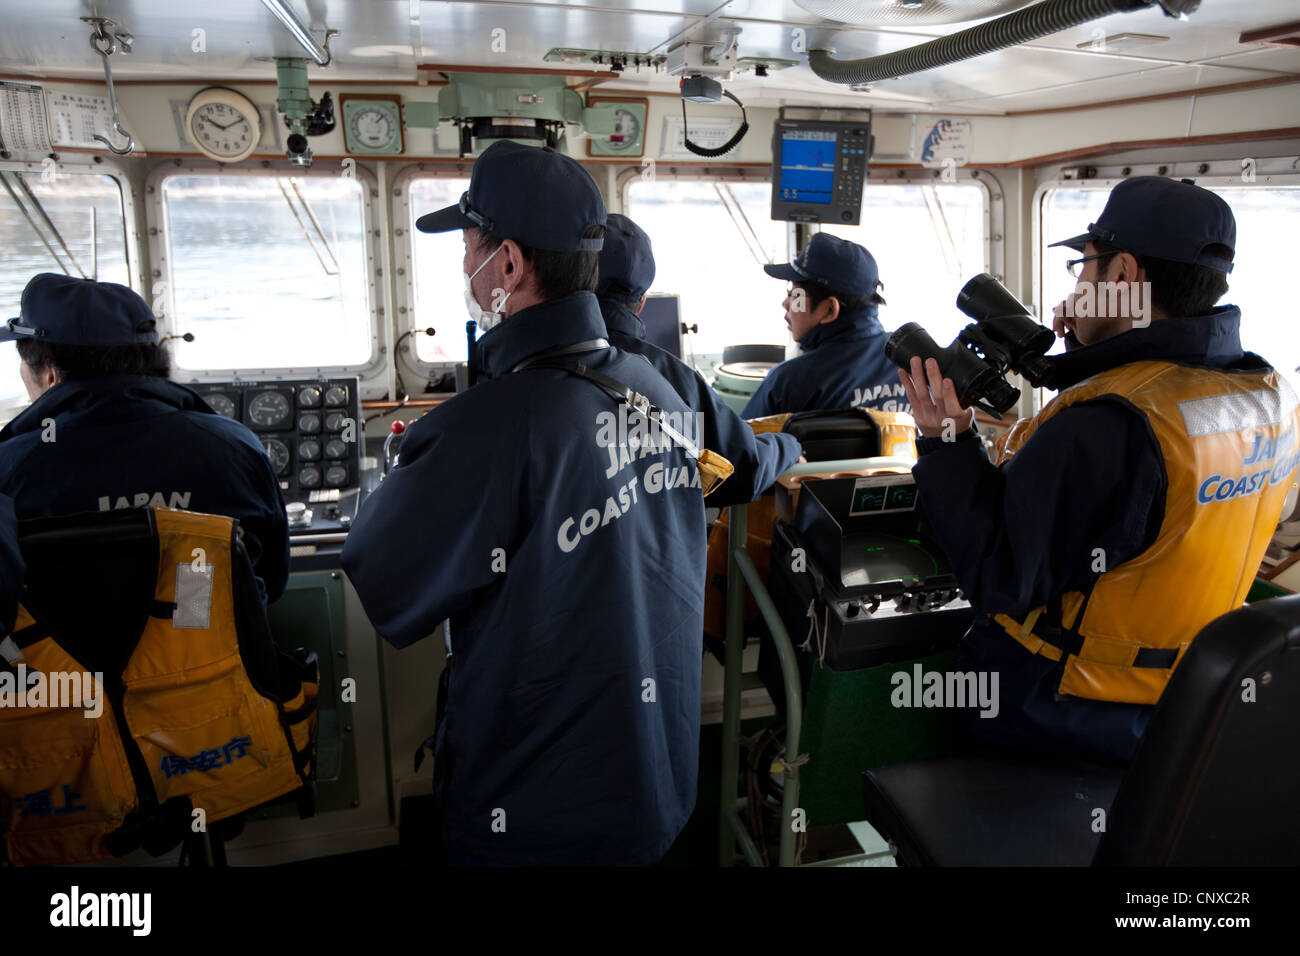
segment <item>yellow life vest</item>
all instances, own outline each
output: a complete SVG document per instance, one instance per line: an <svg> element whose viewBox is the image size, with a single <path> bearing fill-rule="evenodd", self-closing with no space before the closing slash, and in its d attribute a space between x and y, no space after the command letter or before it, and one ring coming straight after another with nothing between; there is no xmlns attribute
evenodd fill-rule
<svg viewBox="0 0 1300 956"><path fill-rule="evenodd" d="M1193 368L1160 361L1140 361L1109 370L1062 392L1034 417L1017 422L1005 438L996 464L1007 462L1043 424L1069 406L1106 396L1117 396L1144 415L1160 448L1167 478L1164 514L1156 539L1139 555L1114 568L1102 564L1090 589L1067 593L1019 621L1003 613L992 616L1016 640L1030 651L1064 663L1058 690L1062 694L1102 701L1155 704L1195 635L1212 620L1242 605L1276 526L1299 459L1300 418L1294 393L1278 373L1240 373Z"/></svg>
<svg viewBox="0 0 1300 956"><path fill-rule="evenodd" d="M234 545L235 524L231 518L151 508L159 558L150 616L121 672L92 674L62 646L41 619L42 609L21 607L0 673L19 693L0 700L0 830L13 865L34 865L85 862L120 855L145 842L169 849L191 830L194 809L202 809L209 825L306 786L314 774L317 681L315 663L275 653L246 554ZM254 671L274 671L249 674L240 646L263 648Z"/></svg>

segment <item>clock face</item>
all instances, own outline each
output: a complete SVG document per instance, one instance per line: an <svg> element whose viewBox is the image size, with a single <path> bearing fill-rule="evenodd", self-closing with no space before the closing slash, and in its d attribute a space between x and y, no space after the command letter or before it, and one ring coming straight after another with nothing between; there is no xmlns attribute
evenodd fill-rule
<svg viewBox="0 0 1300 956"><path fill-rule="evenodd" d="M194 145L207 156L222 162L237 162L254 153L261 136L261 119L256 106L239 92L223 88L210 88L199 93L190 101L186 117L187 132Z"/></svg>
<svg viewBox="0 0 1300 956"><path fill-rule="evenodd" d="M362 145L371 149L379 149L389 144L394 137L395 125L391 117L384 111L378 108L367 107L358 109L352 118L351 129L356 140Z"/></svg>

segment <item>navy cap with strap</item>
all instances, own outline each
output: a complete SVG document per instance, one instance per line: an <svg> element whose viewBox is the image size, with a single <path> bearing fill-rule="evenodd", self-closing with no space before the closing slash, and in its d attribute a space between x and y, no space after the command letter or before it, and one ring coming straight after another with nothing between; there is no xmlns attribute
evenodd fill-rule
<svg viewBox="0 0 1300 956"><path fill-rule="evenodd" d="M816 282L844 295L869 296L876 292L879 278L878 266L873 256L862 246L820 231L813 236L796 258L791 263L767 265L763 267L766 273L776 278L798 283L807 281Z"/></svg>
<svg viewBox="0 0 1300 956"><path fill-rule="evenodd" d="M601 238L583 238L589 228L606 225L606 208L594 180L579 163L549 147L534 147L503 140L488 147L473 165L469 188L457 204L420 217L415 224L420 231L434 233L474 227L502 240L511 239L526 247L557 252L598 251L603 247Z"/></svg>
<svg viewBox="0 0 1300 956"><path fill-rule="evenodd" d="M595 294L600 298L617 298L630 303L638 302L650 288L656 272L650 238L635 222L619 214L608 214L605 237L599 258L599 278Z"/></svg>
<svg viewBox="0 0 1300 956"><path fill-rule="evenodd" d="M1191 179L1175 180L1157 176L1142 176L1125 180L1114 187L1097 222L1089 224L1088 232L1050 245L1068 247L1082 253L1087 242L1100 242L1133 254L1204 266L1227 273L1233 270L1233 261L1206 253L1207 246L1219 244L1235 252L1236 224L1231 208L1220 196L1194 183Z"/></svg>
<svg viewBox="0 0 1300 956"><path fill-rule="evenodd" d="M145 343L155 344L159 341L154 314L142 297L124 285L43 272L32 278L25 287L21 298L20 315L0 327L0 342L27 339L77 346L108 347Z"/></svg>

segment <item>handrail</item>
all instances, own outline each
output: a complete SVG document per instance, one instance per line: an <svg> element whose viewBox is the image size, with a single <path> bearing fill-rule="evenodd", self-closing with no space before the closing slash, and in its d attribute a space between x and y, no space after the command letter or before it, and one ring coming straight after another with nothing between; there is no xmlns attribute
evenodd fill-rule
<svg viewBox="0 0 1300 956"><path fill-rule="evenodd" d="M739 729L743 668L745 591L748 587L770 632L779 661L786 702L786 752L778 860L780 866L794 866L796 857L793 817L799 798L800 737L802 732L803 693L794 645L761 576L748 552L748 505L729 508L723 708L722 762L720 806L720 866L732 866L737 844L750 866L761 866L761 855L753 836L746 828L740 813L746 801L736 795L739 767ZM872 468L913 467L914 460L893 456L879 456L866 458L800 463L784 471L783 477L838 471L857 471Z"/></svg>

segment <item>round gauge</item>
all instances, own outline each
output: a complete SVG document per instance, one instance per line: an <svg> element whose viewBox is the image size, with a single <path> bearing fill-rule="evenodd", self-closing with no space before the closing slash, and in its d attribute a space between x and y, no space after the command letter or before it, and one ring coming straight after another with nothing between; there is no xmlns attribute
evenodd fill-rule
<svg viewBox="0 0 1300 956"><path fill-rule="evenodd" d="M314 466L307 466L300 469L298 473L298 482L301 487L306 488L314 488L320 485L321 479L321 474L320 469Z"/></svg>
<svg viewBox="0 0 1300 956"><path fill-rule="evenodd" d="M324 399L327 406L336 407L342 406L346 404L348 400L348 391L345 386L335 385L329 387L325 393Z"/></svg>
<svg viewBox="0 0 1300 956"><path fill-rule="evenodd" d="M348 470L346 466L342 465L332 465L325 471L325 481L328 487L340 487L347 484L348 478Z"/></svg>
<svg viewBox="0 0 1300 956"><path fill-rule="evenodd" d="M245 159L254 152L261 138L261 118L259 110L246 96L228 88L212 87L201 91L192 98L187 108L185 128L193 144L205 155L220 162L231 163Z"/></svg>
<svg viewBox="0 0 1300 956"><path fill-rule="evenodd" d="M321 453L321 447L318 441L309 439L299 443L297 449L299 460L310 461L318 459Z"/></svg>
<svg viewBox="0 0 1300 956"><path fill-rule="evenodd" d="M615 132L605 139L605 144L608 149L616 151L626 150L634 146L640 139L641 122L634 112L618 107L615 111Z"/></svg>
<svg viewBox="0 0 1300 956"><path fill-rule="evenodd" d="M345 443L338 439L330 439L325 446L325 457L333 459L339 459L347 457L347 447Z"/></svg>
<svg viewBox="0 0 1300 956"><path fill-rule="evenodd" d="M335 432L343 430L349 420L345 414L337 412L329 413L325 416L325 427L327 431Z"/></svg>
<svg viewBox="0 0 1300 956"><path fill-rule="evenodd" d="M216 392L210 392L203 397L218 415L232 419L236 418L237 409L234 402L226 393Z"/></svg>
<svg viewBox="0 0 1300 956"><path fill-rule="evenodd" d="M319 387L313 386L308 386L300 389L297 396L299 406L306 408L314 408L319 407L322 399L322 391Z"/></svg>
<svg viewBox="0 0 1300 956"><path fill-rule="evenodd" d="M280 475L284 473L290 463L290 453L288 447L282 442L276 439L264 439L262 444L271 462L276 475Z"/></svg>
<svg viewBox="0 0 1300 956"><path fill-rule="evenodd" d="M265 427L270 427L279 424L287 418L290 412L290 406L289 401L284 394L276 391L263 391L253 396L248 406L247 417L253 424Z"/></svg>
<svg viewBox="0 0 1300 956"><path fill-rule="evenodd" d="M364 106L356 109L352 116L350 127L352 133L357 142L370 149L378 149L386 146L393 140L396 127L392 118L385 111L373 106Z"/></svg>
<svg viewBox="0 0 1300 956"><path fill-rule="evenodd" d="M319 414L309 413L304 413L298 417L298 431L311 434L320 431L321 425L321 418Z"/></svg>

